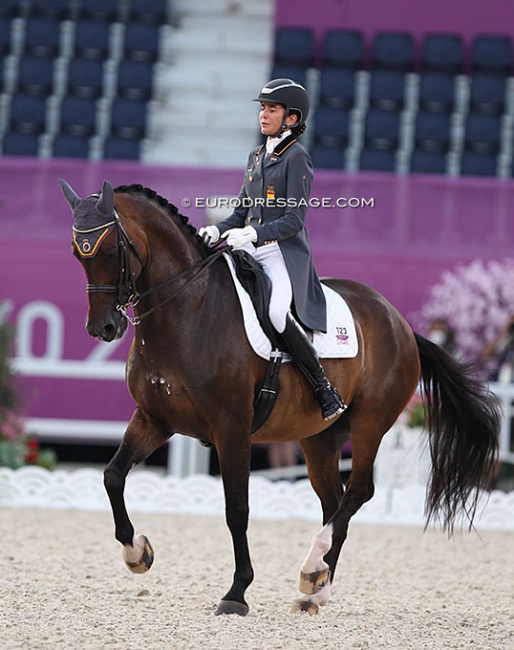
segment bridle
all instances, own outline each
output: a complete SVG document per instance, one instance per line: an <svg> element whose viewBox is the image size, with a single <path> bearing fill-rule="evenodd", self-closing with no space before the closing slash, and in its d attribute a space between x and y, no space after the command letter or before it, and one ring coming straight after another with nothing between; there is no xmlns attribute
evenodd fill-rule
<svg viewBox="0 0 514 650"><path fill-rule="evenodd" d="M101 293L116 294L117 300L115 308L134 326L139 325L142 320L170 301L199 275L218 259L222 254L231 250L227 245L216 250L209 256L200 260L187 269L157 285L139 294L133 282L134 272L130 253L134 253L143 267L144 262L136 246L127 233L116 210L114 210L114 220L85 231L73 227L74 233L92 233L104 229L104 232L99 236L103 239L115 227L117 231L120 266L119 278L117 284L99 284L91 283L86 285L87 294ZM133 308L150 295L163 288L171 285L184 278L189 274L193 274L188 279L170 294L153 307L142 313L132 317L127 310L131 307Z"/></svg>

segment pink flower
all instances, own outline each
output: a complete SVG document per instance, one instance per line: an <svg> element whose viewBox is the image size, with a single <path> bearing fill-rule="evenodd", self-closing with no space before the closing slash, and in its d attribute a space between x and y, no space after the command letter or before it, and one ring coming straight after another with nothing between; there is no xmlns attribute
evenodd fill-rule
<svg viewBox="0 0 514 650"><path fill-rule="evenodd" d="M13 411L0 411L0 439L5 439L13 441L19 441L26 437L26 430L22 418Z"/></svg>

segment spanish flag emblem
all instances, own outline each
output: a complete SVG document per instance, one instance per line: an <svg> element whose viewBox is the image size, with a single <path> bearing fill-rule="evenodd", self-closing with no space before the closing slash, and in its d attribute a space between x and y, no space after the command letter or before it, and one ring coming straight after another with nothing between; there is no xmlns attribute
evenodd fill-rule
<svg viewBox="0 0 514 650"><path fill-rule="evenodd" d="M274 200L275 198L275 190L274 185L268 185L267 188L267 194L266 196L267 200Z"/></svg>

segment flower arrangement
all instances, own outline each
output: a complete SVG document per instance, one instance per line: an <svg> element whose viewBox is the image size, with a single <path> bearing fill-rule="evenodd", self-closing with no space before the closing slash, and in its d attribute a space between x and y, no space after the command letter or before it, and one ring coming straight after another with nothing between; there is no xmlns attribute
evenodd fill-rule
<svg viewBox="0 0 514 650"><path fill-rule="evenodd" d="M56 462L55 453L51 450L40 450L38 441L30 437L26 430L24 422L19 413L20 400L15 380L9 361L13 337L13 331L11 327L2 317L4 312L0 311L0 466L5 466L15 469L27 464L35 464L50 469L54 467Z"/></svg>
<svg viewBox="0 0 514 650"><path fill-rule="evenodd" d="M459 265L454 270L443 273L440 282L431 287L428 299L419 312L412 315L413 326L422 333L426 333L431 322L435 320L445 321L453 332L455 337L456 355L466 361L475 363L485 379L490 369L481 357L482 352L487 344L494 340L505 325L514 316L514 259L506 259L489 261L475 260L467 265Z"/></svg>

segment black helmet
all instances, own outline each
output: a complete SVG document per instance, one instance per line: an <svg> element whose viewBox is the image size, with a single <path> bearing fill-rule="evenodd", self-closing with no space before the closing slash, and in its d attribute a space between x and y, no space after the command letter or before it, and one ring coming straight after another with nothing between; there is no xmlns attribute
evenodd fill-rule
<svg viewBox="0 0 514 650"><path fill-rule="evenodd" d="M286 108L286 116L294 111L299 112L299 118L298 123L295 128L302 126L307 119L309 112L309 97L304 87L298 83L290 79L284 78L278 78L270 81L264 85L259 95L254 101L265 102L271 102L281 104Z"/></svg>

